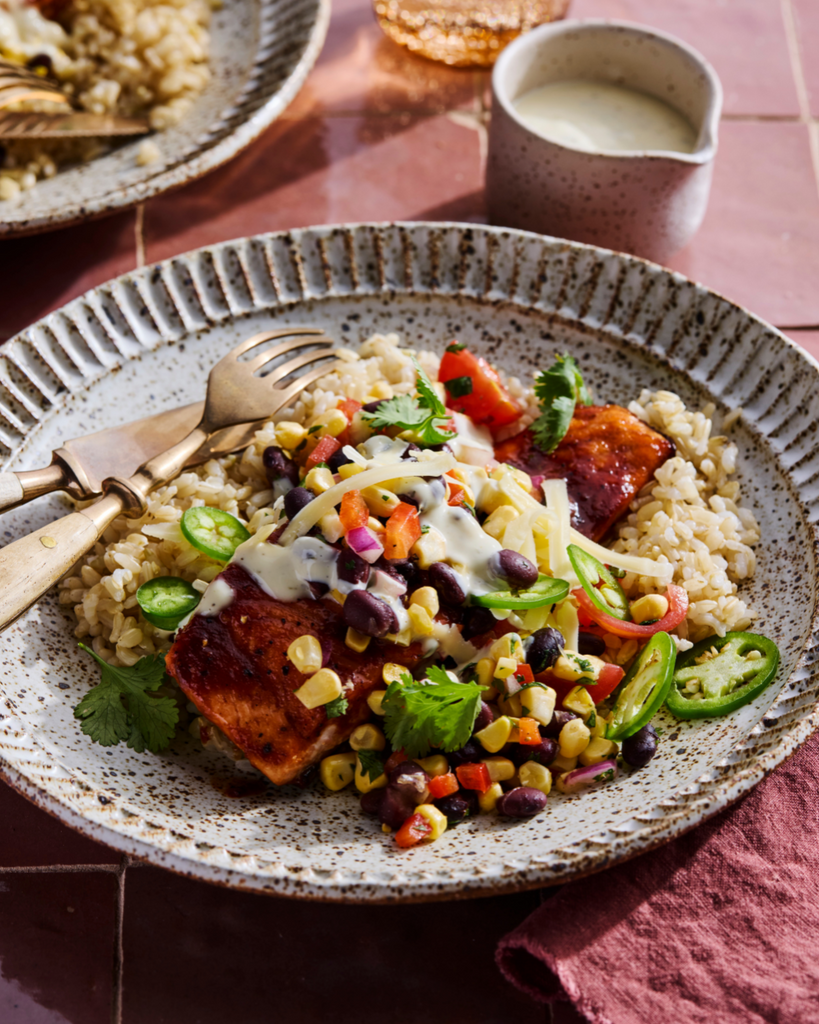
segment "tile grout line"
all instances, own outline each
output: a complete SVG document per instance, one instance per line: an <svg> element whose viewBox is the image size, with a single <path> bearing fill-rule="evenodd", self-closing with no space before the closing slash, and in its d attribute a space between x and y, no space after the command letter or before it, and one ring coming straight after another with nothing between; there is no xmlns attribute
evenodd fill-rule
<svg viewBox="0 0 819 1024"><path fill-rule="evenodd" d="M804 75L799 37L792 0L780 0L781 9L791 65L800 111L800 122L806 124L816 187L819 193L819 126L811 114L809 93Z"/></svg>
<svg viewBox="0 0 819 1024"><path fill-rule="evenodd" d="M113 966L113 985L111 1011L111 1024L121 1024L123 1003L123 970L124 966L123 947L123 934L126 872L131 860L124 854L117 868L117 891L115 909L115 922Z"/></svg>

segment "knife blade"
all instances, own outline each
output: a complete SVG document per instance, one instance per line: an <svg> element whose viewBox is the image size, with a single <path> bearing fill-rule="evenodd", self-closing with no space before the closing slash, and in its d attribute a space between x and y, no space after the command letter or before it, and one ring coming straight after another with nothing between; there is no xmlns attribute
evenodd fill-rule
<svg viewBox="0 0 819 1024"><path fill-rule="evenodd" d="M204 403L199 402L73 439L53 452L51 466L37 470L0 473L0 511L8 510L47 493L63 490L79 501L102 495L102 482L109 476L130 476L146 461L186 436L200 421ZM201 464L211 458L246 447L259 425L258 422L231 427L217 433L187 461L185 468Z"/></svg>

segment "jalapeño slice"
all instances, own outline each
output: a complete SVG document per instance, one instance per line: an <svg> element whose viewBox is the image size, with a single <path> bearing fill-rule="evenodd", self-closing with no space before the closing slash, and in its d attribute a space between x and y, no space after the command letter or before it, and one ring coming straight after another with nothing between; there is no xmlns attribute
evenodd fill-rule
<svg viewBox="0 0 819 1024"><path fill-rule="evenodd" d="M667 707L677 718L686 719L714 717L725 715L750 702L774 679L779 663L779 651L774 642L763 636L746 632L729 632L722 638L715 636L703 640L679 656L672 686L666 701ZM692 691L687 688L694 682L700 685Z"/></svg>
<svg viewBox="0 0 819 1024"><path fill-rule="evenodd" d="M521 590L500 590L481 595L472 596L471 603L480 607L504 609L530 609L561 602L569 594L569 584L561 579L540 575L537 581L532 587Z"/></svg>
<svg viewBox="0 0 819 1024"><path fill-rule="evenodd" d="M188 509L183 514L180 525L184 537L198 550L217 561L226 562L231 558L236 548L250 537L248 530L236 517L221 509L202 506Z"/></svg>
<svg viewBox="0 0 819 1024"><path fill-rule="evenodd" d="M566 550L573 568L584 590L597 609L619 620L628 621L632 619L627 598L617 578L605 565L577 545L569 544Z"/></svg>
<svg viewBox="0 0 819 1024"><path fill-rule="evenodd" d="M665 699L671 685L674 671L676 647L670 636L664 632L659 632L650 639L621 683L606 734L609 740L619 740L629 737L648 724Z"/></svg>
<svg viewBox="0 0 819 1024"><path fill-rule="evenodd" d="M177 577L166 576L153 579L139 587L136 597L144 618L150 623L163 630L174 631L182 620L198 606L201 596L190 583Z"/></svg>

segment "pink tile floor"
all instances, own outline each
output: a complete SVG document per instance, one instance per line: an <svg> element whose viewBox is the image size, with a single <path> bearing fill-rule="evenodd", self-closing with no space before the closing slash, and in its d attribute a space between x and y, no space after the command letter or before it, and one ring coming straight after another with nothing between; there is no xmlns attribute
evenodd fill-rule
<svg viewBox="0 0 819 1024"><path fill-rule="evenodd" d="M357 1022L500 1024L508 1021L571 1024L580 1019L567 1007L550 1012L521 997L501 980L492 963L493 944L538 904L538 893L461 903L389 908L347 908L297 904L220 890L127 862L109 849L72 833L0 783L0 1024L222 1024ZM380 35L366 0L336 0L327 45L307 84L282 119L231 164L175 194L150 200L141 210L34 238L0 242L0 341L97 283L146 262L238 235L325 222L367 219L484 219L482 154L487 111L488 75L438 66L406 54ZM819 4L814 0L574 0L573 16L622 18L660 27L689 41L712 61L726 88L725 114L711 202L702 231L671 265L770 320L819 359L819 195L816 160L819 153Z"/></svg>

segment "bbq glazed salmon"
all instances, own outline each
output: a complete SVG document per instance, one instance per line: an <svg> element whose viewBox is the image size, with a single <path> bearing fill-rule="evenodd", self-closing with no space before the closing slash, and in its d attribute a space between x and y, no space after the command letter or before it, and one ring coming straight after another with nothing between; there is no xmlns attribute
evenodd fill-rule
<svg viewBox="0 0 819 1024"><path fill-rule="evenodd" d="M601 540L616 521L627 511L629 504L662 464L676 452L672 442L652 429L626 409L615 405L600 406L577 406L568 431L556 449L550 454L543 453L534 443L531 432L527 430L495 446L495 458L523 470L534 478L535 485L544 479L566 479L572 511L573 526L580 532L597 541Z"/></svg>
<svg viewBox="0 0 819 1024"><path fill-rule="evenodd" d="M179 633L166 659L166 668L196 707L243 751L251 763L279 786L292 780L349 737L355 727L371 716L365 699L372 690L382 686L382 667L388 661L413 667L420 658L420 644L402 647L380 641L372 642L361 655L344 645L346 627L342 622L340 605L324 600L279 601L264 592L241 565L228 565L219 577L235 591L231 603L216 616L195 615ZM328 720L324 707L308 710L294 694L306 679L288 659L287 648L293 640L307 632L318 637L327 656L327 663L350 688L345 690L349 710L342 716Z"/></svg>

